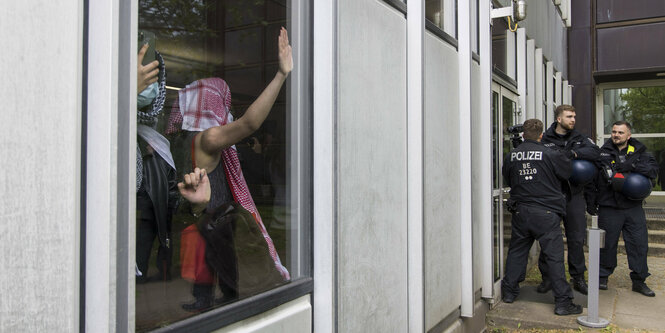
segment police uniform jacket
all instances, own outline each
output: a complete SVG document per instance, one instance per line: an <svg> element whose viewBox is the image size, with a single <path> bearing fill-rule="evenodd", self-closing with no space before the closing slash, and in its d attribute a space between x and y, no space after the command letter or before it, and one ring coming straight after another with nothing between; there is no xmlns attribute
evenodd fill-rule
<svg viewBox="0 0 665 333"><path fill-rule="evenodd" d="M557 122L554 122L545 132L541 141L545 147L560 150L570 159L576 158L591 161L596 161L600 155L600 148L588 137L574 129L563 135L556 133ZM584 185L571 185L570 191L574 194L582 192L584 189Z"/></svg>
<svg viewBox="0 0 665 333"><path fill-rule="evenodd" d="M604 174L603 169L611 170L613 174L617 172L628 173L633 172L642 174L653 181L658 176L658 165L655 159L650 153L646 152L646 146L634 138L628 139L628 146L620 152L610 138L606 140L605 144L601 147L601 152L599 160L601 167L596 183L597 189L597 196L596 203L600 206L607 206L615 208L624 209L641 206L643 200L632 200L628 198L621 193L613 190L609 175Z"/></svg>
<svg viewBox="0 0 665 333"><path fill-rule="evenodd" d="M505 156L502 172L508 186L510 186L510 200L518 205L538 206L557 213L565 216L565 198L562 192L562 183L566 182L571 174L571 164L569 159L560 151L547 148L540 142L528 140L524 142Z"/></svg>

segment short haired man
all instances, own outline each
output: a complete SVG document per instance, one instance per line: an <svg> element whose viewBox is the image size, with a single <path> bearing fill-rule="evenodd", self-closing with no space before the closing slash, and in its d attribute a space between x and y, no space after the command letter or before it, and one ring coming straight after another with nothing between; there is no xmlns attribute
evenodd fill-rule
<svg viewBox="0 0 665 333"><path fill-rule="evenodd" d="M573 303L573 294L570 285L566 282L564 262L564 247L560 224L561 217L565 212L565 198L561 191L562 182L567 181L571 173L570 160L561 152L544 147L539 141L542 137L543 125L539 119L530 119L523 122L524 142L505 156L502 172L507 185L511 187L508 207L512 214L511 238L504 277L502 281L502 300L507 303L512 303L520 292L519 285L525 273L529 251L535 239L539 242L546 259L548 270L548 278L551 282L555 298L555 314L560 315L578 314L582 312L582 307Z"/></svg>
<svg viewBox="0 0 665 333"><path fill-rule="evenodd" d="M653 181L658 176L658 165L654 157L646 151L646 146L631 136L631 124L625 121L618 121L613 124L611 136L601 148L600 164L603 170L611 170L612 176L604 172L600 172L596 181L597 193L594 201L598 206L599 228L606 230L605 245L600 251L599 288L606 291L608 278L613 272L617 265L617 248L619 235L623 232L633 291L652 297L656 294L646 285L645 280L649 275L647 263L648 239L645 214L642 205L643 200L634 200L615 190L612 182L616 173L639 173Z"/></svg>
<svg viewBox="0 0 665 333"><path fill-rule="evenodd" d="M584 272L586 271L584 249L584 244L586 237L586 220L585 211L586 203L584 197L584 184L570 184L570 189L566 191L566 209L563 221L567 241L568 255L568 267L574 289L586 295L589 290L584 278ZM542 139L542 143L546 147L559 150L570 159L579 159L591 161L596 161L600 155L600 150L592 140L575 129L576 117L576 111L573 106L564 104L557 107L555 111L555 121L545 133ZM542 278L542 282L537 288L537 292L544 293L551 289L551 283L547 278L548 274L545 256L541 253L538 263Z"/></svg>

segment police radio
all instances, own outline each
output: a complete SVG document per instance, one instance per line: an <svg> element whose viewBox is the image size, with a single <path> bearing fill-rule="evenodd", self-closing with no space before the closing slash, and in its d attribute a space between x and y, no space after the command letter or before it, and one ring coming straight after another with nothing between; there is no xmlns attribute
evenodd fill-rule
<svg viewBox="0 0 665 333"><path fill-rule="evenodd" d="M514 148L516 148L523 142L521 137L520 134L524 131L523 126L523 124L517 124L512 126L508 127L507 131L511 134L510 139Z"/></svg>

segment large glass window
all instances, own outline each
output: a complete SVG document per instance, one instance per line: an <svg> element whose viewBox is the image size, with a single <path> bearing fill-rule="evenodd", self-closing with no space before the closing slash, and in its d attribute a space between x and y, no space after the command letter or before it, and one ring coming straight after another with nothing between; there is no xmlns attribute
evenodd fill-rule
<svg viewBox="0 0 665 333"><path fill-rule="evenodd" d="M223 307L310 276L309 237L309 155L311 136L305 99L311 94L306 91L294 91L295 74L307 71L306 59L298 58L295 49L307 47L293 40L291 20L297 19L291 11L296 0L200 0L188 2L169 0L139 0L139 49L147 43L146 57L139 68L139 89L137 154L136 289L136 330L140 332L160 328L207 311ZM184 199L174 185L195 167L206 168L211 194L206 204L192 203ZM141 85L141 70L151 70L153 59L159 64L157 82Z"/></svg>
<svg viewBox="0 0 665 333"><path fill-rule="evenodd" d="M437 27L447 34L455 38L457 33L456 26L456 0L425 0L425 16L427 20L431 22Z"/></svg>
<svg viewBox="0 0 665 333"><path fill-rule="evenodd" d="M610 137L613 122L621 120L628 121L632 126L632 136L646 145L647 149L656 159L661 167L661 171L665 168L665 85L650 85L608 89L603 89L602 128L601 136L603 142ZM661 191L665 184L665 176L660 176L654 190Z"/></svg>

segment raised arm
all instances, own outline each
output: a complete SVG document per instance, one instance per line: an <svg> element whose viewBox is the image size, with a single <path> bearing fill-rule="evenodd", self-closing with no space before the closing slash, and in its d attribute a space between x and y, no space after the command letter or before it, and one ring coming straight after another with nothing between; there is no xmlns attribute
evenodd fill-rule
<svg viewBox="0 0 665 333"><path fill-rule="evenodd" d="M272 80L259 96L250 106L242 117L231 123L226 125L214 127L206 130L196 138L197 147L200 147L200 151L210 156L218 155L220 151L240 141L255 132L262 124L270 112L282 86L293 67L292 51L288 38L287 30L282 27L278 38L279 54L279 69Z"/></svg>

